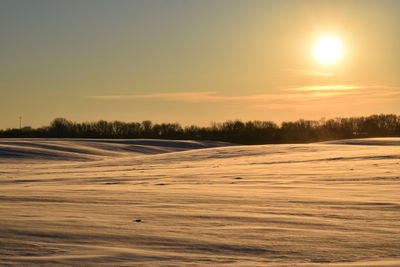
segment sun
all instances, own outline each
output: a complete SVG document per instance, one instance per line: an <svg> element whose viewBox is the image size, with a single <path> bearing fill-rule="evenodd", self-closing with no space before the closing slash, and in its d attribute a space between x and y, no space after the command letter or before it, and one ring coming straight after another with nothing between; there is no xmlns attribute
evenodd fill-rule
<svg viewBox="0 0 400 267"><path fill-rule="evenodd" d="M342 41L338 38L334 36L326 36L319 38L315 43L313 49L313 54L316 61L323 64L332 64L338 61L342 58L343 54L343 46Z"/></svg>

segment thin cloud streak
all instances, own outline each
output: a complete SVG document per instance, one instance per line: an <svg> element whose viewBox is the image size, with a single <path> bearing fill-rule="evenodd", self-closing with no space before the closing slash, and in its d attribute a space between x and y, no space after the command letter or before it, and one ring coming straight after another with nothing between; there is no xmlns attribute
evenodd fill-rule
<svg viewBox="0 0 400 267"><path fill-rule="evenodd" d="M89 96L89 98L97 99L112 100L116 100L137 99L152 99L171 100L186 101L190 102L195 101L195 102L200 101L212 101L216 99L212 92L179 92L177 93L162 93L150 94L128 95L116 95L94 96Z"/></svg>
<svg viewBox="0 0 400 267"><path fill-rule="evenodd" d="M323 72L311 70L297 69L282 69L282 71L291 73L292 74L298 76L334 76L334 73L328 72Z"/></svg>
<svg viewBox="0 0 400 267"><path fill-rule="evenodd" d="M161 100L170 101L193 102L215 102L238 101L261 102L265 101L278 100L295 99L299 100L313 98L326 97L334 95L342 94L346 94L344 91L343 93L337 92L319 92L297 93L266 94L250 95L229 96L223 95L218 95L214 92L183 92L179 93L169 93L151 94L129 95L115 95L93 96L87 96L92 99L109 100L121 100L140 99Z"/></svg>
<svg viewBox="0 0 400 267"><path fill-rule="evenodd" d="M115 95L93 96L87 98L103 100L137 100L142 99L168 101L174 101L192 103L232 102L245 102L249 103L249 107L257 109L286 110L316 110L326 108L329 106L356 103L367 103L369 99L373 98L374 103L383 103L396 101L400 101L400 88L382 85L377 86L371 85L367 86L344 84L334 85L308 86L283 89L280 93L270 94L244 95L233 96L225 95L219 95L215 92L203 91L205 92L185 92L163 93L148 94L128 95Z"/></svg>
<svg viewBox="0 0 400 267"><path fill-rule="evenodd" d="M400 90L394 87L386 87L383 89L378 89L378 86L369 86L364 87L360 86L360 90L357 90L325 92L320 91L314 92L306 92L310 97L306 98L301 101L294 99L287 99L284 101L279 101L272 103L256 103L252 105L252 108L260 110L290 110L294 112L313 112L325 110L335 110L339 107L353 108L355 106L363 107L370 105L398 102L400 101Z"/></svg>
<svg viewBox="0 0 400 267"><path fill-rule="evenodd" d="M151 94L129 95L123 95L89 96L88 98L96 99L111 100L117 100L140 99L154 99L172 101L195 102L214 102L237 101L264 101L284 99L288 97L303 97L303 94L264 94L252 95L230 96L218 95L214 92L180 92L176 93L167 93Z"/></svg>
<svg viewBox="0 0 400 267"><path fill-rule="evenodd" d="M286 89L289 91L341 91L354 90L363 88L367 88L362 86L348 85L323 85L321 86L309 86L292 88Z"/></svg>

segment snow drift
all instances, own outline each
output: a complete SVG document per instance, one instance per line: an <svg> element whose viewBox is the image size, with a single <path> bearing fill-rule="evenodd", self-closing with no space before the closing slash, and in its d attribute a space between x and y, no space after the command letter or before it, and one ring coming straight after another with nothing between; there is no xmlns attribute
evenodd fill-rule
<svg viewBox="0 0 400 267"><path fill-rule="evenodd" d="M138 154L155 154L173 152L194 149L206 148L232 145L228 143L213 141L190 141L168 140L136 139L137 140L105 139L0 139L0 158L7 158L56 160L91 160L100 159L106 157L115 157L130 156Z"/></svg>
<svg viewBox="0 0 400 267"><path fill-rule="evenodd" d="M0 141L0 265L31 266L77 265L94 266L351 266L400 266L400 173L400 138L381 139L349 140L323 143L249 146L233 146L225 143L159 140L97 140L5 139Z"/></svg>

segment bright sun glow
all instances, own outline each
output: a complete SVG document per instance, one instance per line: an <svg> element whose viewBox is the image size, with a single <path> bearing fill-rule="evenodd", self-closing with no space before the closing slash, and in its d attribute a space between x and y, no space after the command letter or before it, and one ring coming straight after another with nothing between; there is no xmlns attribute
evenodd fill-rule
<svg viewBox="0 0 400 267"><path fill-rule="evenodd" d="M314 44L313 50L314 58L320 63L327 64L331 64L336 62L342 58L343 52L343 46L341 40L333 36L326 36L321 38Z"/></svg>

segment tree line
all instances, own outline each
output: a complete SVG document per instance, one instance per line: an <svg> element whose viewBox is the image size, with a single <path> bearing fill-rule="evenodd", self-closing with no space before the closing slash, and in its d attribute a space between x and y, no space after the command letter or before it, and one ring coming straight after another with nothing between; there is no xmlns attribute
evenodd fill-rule
<svg viewBox="0 0 400 267"><path fill-rule="evenodd" d="M95 122L73 122L64 118L56 118L48 126L37 128L26 127L19 129L12 129L0 130L0 138L98 138L133 139L174 139L223 141L241 144L266 144L289 143L304 143L342 139L376 137L400 137L400 116L392 114L381 114L364 117L341 118L314 120L305 120L301 119L293 122L284 122L279 126L271 121L251 121L243 122L239 120L232 120L220 123L213 123L209 126L201 127L193 125L184 127L177 123L153 123L148 120L141 122L127 122L115 121L109 122L102 120Z"/></svg>

